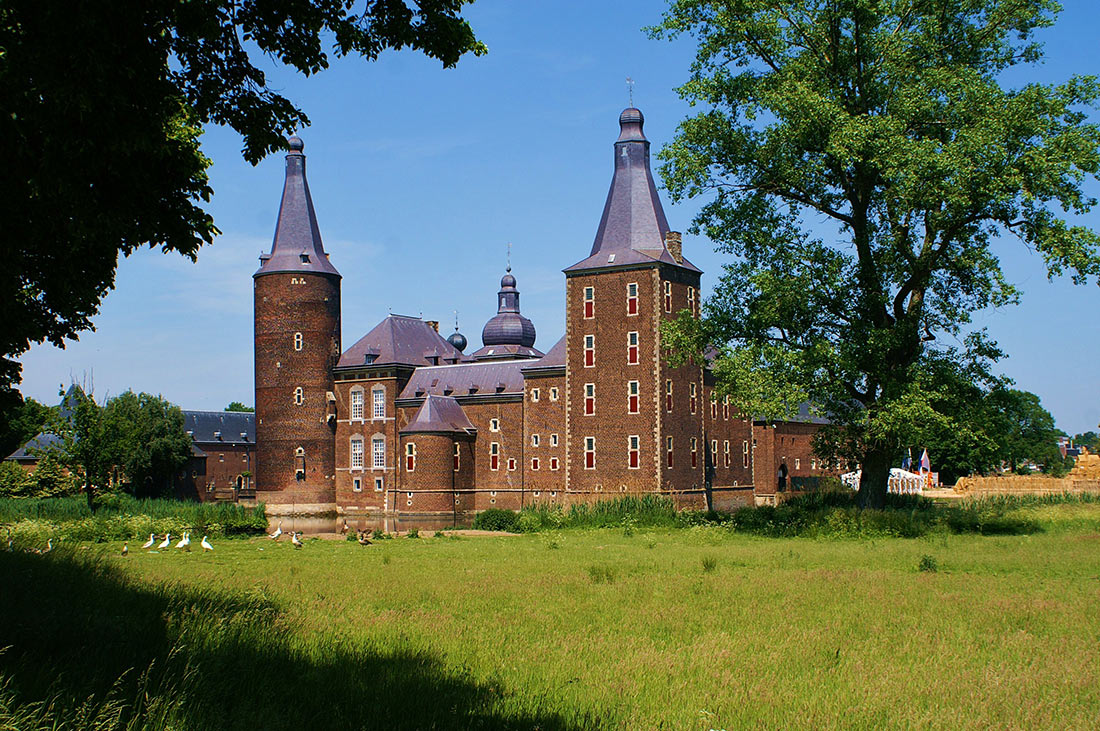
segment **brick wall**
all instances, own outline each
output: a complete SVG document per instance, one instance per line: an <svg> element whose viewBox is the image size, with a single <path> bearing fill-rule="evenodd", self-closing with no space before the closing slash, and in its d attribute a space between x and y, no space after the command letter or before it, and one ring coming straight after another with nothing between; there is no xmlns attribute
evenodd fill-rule
<svg viewBox="0 0 1100 731"><path fill-rule="evenodd" d="M524 426L526 461L526 472L524 480L524 503L563 504L565 489L565 446L566 440L565 417L565 375L553 376L528 376L525 380ZM537 388L538 400L534 401L534 392ZM551 396L555 388L557 393L556 399ZM537 434L538 446L533 442ZM534 463L537 458L537 470Z"/></svg>
<svg viewBox="0 0 1100 731"><path fill-rule="evenodd" d="M335 494L339 509L352 512L394 509L386 501L392 497L398 481L397 471L399 452L398 429L407 422L407 415L395 406L395 400L412 370L391 368L365 369L355 373L340 373L335 384L336 410L335 460L336 465ZM363 443L363 465L360 469L351 467L351 439L361 439ZM361 419L351 419L351 393L362 392L363 410ZM374 441L377 437L382 439L384 448L384 467L374 467ZM384 416L376 417L374 409L374 395L377 390L383 394ZM360 487L356 491L356 479Z"/></svg>
<svg viewBox="0 0 1100 731"><path fill-rule="evenodd" d="M257 445L255 473L258 498L270 504L334 504L335 457L333 431L326 418L328 409L327 395L332 389L332 367L340 351L340 300L339 277L318 274L271 273L254 278L255 354ZM296 403L295 391L301 387L301 403ZM297 469L304 469L304 479L296 479ZM295 334L301 334L300 346Z"/></svg>

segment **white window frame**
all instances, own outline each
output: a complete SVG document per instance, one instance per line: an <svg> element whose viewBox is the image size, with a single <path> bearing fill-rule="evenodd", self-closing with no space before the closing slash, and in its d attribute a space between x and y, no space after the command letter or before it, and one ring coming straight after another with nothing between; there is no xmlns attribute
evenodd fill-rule
<svg viewBox="0 0 1100 731"><path fill-rule="evenodd" d="M550 387L550 401L557 401L559 397L559 389L556 387Z"/></svg>
<svg viewBox="0 0 1100 731"><path fill-rule="evenodd" d="M583 288L582 301L582 315L583 319L594 319L594 286L587 286Z"/></svg>
<svg viewBox="0 0 1100 731"><path fill-rule="evenodd" d="M640 469L641 464L640 451L640 435L628 435L628 458L627 465L628 469ZM631 466L632 457L636 457L637 464Z"/></svg>
<svg viewBox="0 0 1100 731"><path fill-rule="evenodd" d="M350 438L350 465L351 469L363 470L365 462L365 445L363 437L357 435Z"/></svg>
<svg viewBox="0 0 1100 731"><path fill-rule="evenodd" d="M550 439L550 447L557 447L559 444L559 435L556 433L552 433Z"/></svg>
<svg viewBox="0 0 1100 731"><path fill-rule="evenodd" d="M530 394L531 392L531 402L538 402L540 399L540 388L532 388Z"/></svg>
<svg viewBox="0 0 1100 731"><path fill-rule="evenodd" d="M376 436L371 439L372 451L372 469L385 469L385 440L384 436Z"/></svg>
<svg viewBox="0 0 1100 731"><path fill-rule="evenodd" d="M356 387L351 390L349 397L350 409L349 407L350 420L355 421L364 421L365 391L360 387Z"/></svg>
<svg viewBox="0 0 1100 731"><path fill-rule="evenodd" d="M489 422L489 428L490 432L500 432L500 420L497 418L492 418Z"/></svg>
<svg viewBox="0 0 1100 731"><path fill-rule="evenodd" d="M299 386L295 388L293 398L295 405L300 406L304 404L304 393L303 388Z"/></svg>
<svg viewBox="0 0 1100 731"><path fill-rule="evenodd" d="M588 436L590 437L584 437L584 469L589 470L595 469L595 437ZM591 455L591 466L589 466L589 455Z"/></svg>
<svg viewBox="0 0 1100 731"><path fill-rule="evenodd" d="M639 312L638 282L631 282L627 284L627 305L626 312L627 316L637 316ZM632 300L634 304L634 312L631 312L631 304Z"/></svg>
<svg viewBox="0 0 1100 731"><path fill-rule="evenodd" d="M584 346L583 350L584 354L583 367L590 368L594 368L596 364L595 343L595 335L591 334L586 334L583 339ZM588 356L591 352L591 357Z"/></svg>
<svg viewBox="0 0 1100 731"><path fill-rule="evenodd" d="M595 387L595 383L586 383L584 386L584 407L582 413L587 416L594 416L596 412ZM590 413L588 407L589 400L591 400L592 408Z"/></svg>
<svg viewBox="0 0 1100 731"><path fill-rule="evenodd" d="M301 351L303 348L303 336L301 332L295 332L293 337L294 347L294 351Z"/></svg>
<svg viewBox="0 0 1100 731"><path fill-rule="evenodd" d="M531 435L531 443L532 447L540 447L540 435L536 433Z"/></svg>
<svg viewBox="0 0 1100 731"><path fill-rule="evenodd" d="M636 380L628 381L627 406L627 414L636 414L640 412L640 382ZM634 398L635 402L632 409L631 398Z"/></svg>
<svg viewBox="0 0 1100 731"><path fill-rule="evenodd" d="M631 331L627 333L627 365L638 365L640 361L640 340L638 331ZM631 350L633 347L633 360L631 357L632 353Z"/></svg>
<svg viewBox="0 0 1100 731"><path fill-rule="evenodd" d="M372 420L379 419L385 419L386 415L385 392L384 387L378 386L371 389L372 397Z"/></svg>

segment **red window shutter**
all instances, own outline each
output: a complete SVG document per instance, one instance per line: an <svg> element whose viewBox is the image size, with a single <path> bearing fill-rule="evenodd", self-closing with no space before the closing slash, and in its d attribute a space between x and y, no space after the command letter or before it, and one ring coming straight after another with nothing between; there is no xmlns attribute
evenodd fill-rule
<svg viewBox="0 0 1100 731"><path fill-rule="evenodd" d="M499 466L499 457L496 455L492 455L490 462L491 469L496 470Z"/></svg>
<svg viewBox="0 0 1100 731"><path fill-rule="evenodd" d="M666 394L666 410L671 412L673 407L673 399L672 394Z"/></svg>
<svg viewBox="0 0 1100 731"><path fill-rule="evenodd" d="M415 462L414 463L415 458L411 455L406 457L406 470L410 472L414 470Z"/></svg>
<svg viewBox="0 0 1100 731"><path fill-rule="evenodd" d="M584 302L584 318L592 318L594 315L594 302L590 300Z"/></svg>
<svg viewBox="0 0 1100 731"><path fill-rule="evenodd" d="M585 415L594 415L594 398L586 397L585 400Z"/></svg>
<svg viewBox="0 0 1100 731"><path fill-rule="evenodd" d="M630 468L638 468L639 464L639 454L637 450L632 450L629 455L629 464Z"/></svg>
<svg viewBox="0 0 1100 731"><path fill-rule="evenodd" d="M638 311L637 298L633 297L628 298L628 306L627 310L629 315L636 315Z"/></svg>
<svg viewBox="0 0 1100 731"><path fill-rule="evenodd" d="M585 460L586 468L594 468L595 457L594 452L589 451L585 453Z"/></svg>
<svg viewBox="0 0 1100 731"><path fill-rule="evenodd" d="M638 364L638 346L628 346L628 364Z"/></svg>
<svg viewBox="0 0 1100 731"><path fill-rule="evenodd" d="M593 349L586 349L585 352L585 366L590 367L594 366L595 355Z"/></svg>
<svg viewBox="0 0 1100 731"><path fill-rule="evenodd" d="M458 454L455 454L453 458L453 470L457 472L460 468L460 459Z"/></svg>
<svg viewBox="0 0 1100 731"><path fill-rule="evenodd" d="M638 400L638 396L632 394L629 398L629 413L638 413L639 407Z"/></svg>
<svg viewBox="0 0 1100 731"><path fill-rule="evenodd" d="M697 452L692 450L691 455L691 465L692 469L697 467Z"/></svg>
<svg viewBox="0 0 1100 731"><path fill-rule="evenodd" d="M667 465L669 468L673 467L673 453L670 449L666 454L667 461Z"/></svg>

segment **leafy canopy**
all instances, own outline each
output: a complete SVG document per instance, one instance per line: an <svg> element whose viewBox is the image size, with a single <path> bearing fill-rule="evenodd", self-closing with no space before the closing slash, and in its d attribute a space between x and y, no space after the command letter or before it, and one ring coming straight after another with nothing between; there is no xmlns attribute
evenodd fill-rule
<svg viewBox="0 0 1100 731"><path fill-rule="evenodd" d="M239 401L233 401L225 407L224 411L229 412L254 412L254 408L247 406Z"/></svg>
<svg viewBox="0 0 1100 731"><path fill-rule="evenodd" d="M210 162L199 149L202 124L228 125L243 136L243 156L252 163L285 146L284 135L310 123L305 113L267 84L265 73L252 62L257 55L310 75L327 68L331 54L376 59L385 49L413 49L452 67L466 52L486 52L460 13L467 0L248 0L120 0L70 3L53 0L6 0L0 7L0 134L5 143L5 168L0 180L0 259L0 300L0 392L18 382L20 369L15 359L34 343L48 341L58 346L91 326L100 301L113 286L118 257L146 245L192 257L219 232L202 206L212 195L207 173Z"/></svg>
<svg viewBox="0 0 1100 731"><path fill-rule="evenodd" d="M711 342L725 346L713 364L721 386L746 414L781 419L808 398L838 422L819 447L863 463L862 503L882 504L889 467L914 430L954 428L951 404L969 384L987 391L997 384L988 367L1002 353L981 332L968 334L972 311L1015 303L1020 295L999 267L998 250L1019 243L1040 254L1050 275L1068 274L1078 284L1100 274L1099 236L1071 220L1094 205L1081 186L1100 169L1100 129L1085 116L1100 94L1095 77L1074 77L1060 84L1002 88L998 78L1008 67L1041 60L1035 30L1051 25L1059 6L1051 0L676 0L653 32L657 38L690 35L699 43L690 78L678 91L699 111L682 122L675 139L662 153L662 174L674 200L700 196L708 198L693 226L731 256L699 325L684 317L668 333L672 345L694 354Z"/></svg>

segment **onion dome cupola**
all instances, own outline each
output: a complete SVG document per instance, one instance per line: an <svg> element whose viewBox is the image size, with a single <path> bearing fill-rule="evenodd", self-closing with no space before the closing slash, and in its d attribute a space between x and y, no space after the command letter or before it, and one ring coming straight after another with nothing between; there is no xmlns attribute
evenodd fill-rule
<svg viewBox="0 0 1100 731"><path fill-rule="evenodd" d="M454 348L460 352L464 351L468 344L467 338L459 331L459 327L457 311L455 312L455 331L447 338L447 342L451 344Z"/></svg>
<svg viewBox="0 0 1100 731"><path fill-rule="evenodd" d="M650 167L650 143L643 133L644 117L640 110L631 107L624 110L619 117L620 133L614 144L614 172L606 202L591 251L587 258L566 269L565 273L658 261L698 272L700 271L682 256L679 233L670 230Z"/></svg>
<svg viewBox="0 0 1100 731"><path fill-rule="evenodd" d="M501 280L501 287L498 293L498 312L485 325L482 332L483 347L471 355L474 359L542 357L542 353L533 348L536 338L536 331L532 322L521 314L519 301L520 293L516 287L516 278L512 275L510 265Z"/></svg>
<svg viewBox="0 0 1100 731"><path fill-rule="evenodd" d="M306 176L305 165L304 142L295 134L288 141L289 152L286 156L286 170L284 187L271 252L260 256L261 266L254 276L289 272L324 274L340 277L339 273L331 263L323 247L318 223Z"/></svg>

